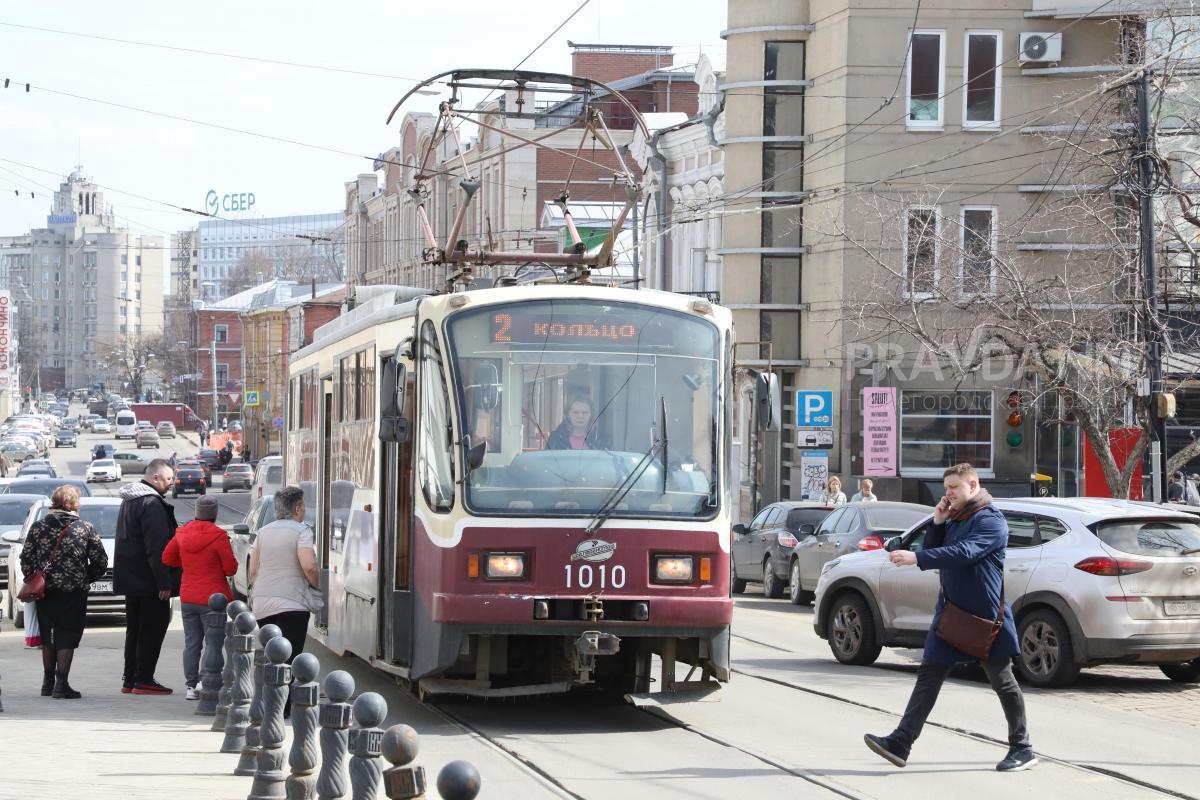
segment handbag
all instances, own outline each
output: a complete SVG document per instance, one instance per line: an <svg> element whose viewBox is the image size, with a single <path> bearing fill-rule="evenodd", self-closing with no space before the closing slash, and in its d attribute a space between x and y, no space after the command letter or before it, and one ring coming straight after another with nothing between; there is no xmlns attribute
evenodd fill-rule
<svg viewBox="0 0 1200 800"><path fill-rule="evenodd" d="M23 602L34 602L44 598L46 591L46 572L55 560L62 540L70 526L64 526L57 538L46 565L40 570L36 570L26 577L17 595L18 599Z"/></svg>
<svg viewBox="0 0 1200 800"><path fill-rule="evenodd" d="M994 620L979 617L950 602L942 591L943 607L936 631L937 637L955 649L980 660L986 660L1002 627L1005 614L1005 602L1003 589L1000 596L999 616Z"/></svg>

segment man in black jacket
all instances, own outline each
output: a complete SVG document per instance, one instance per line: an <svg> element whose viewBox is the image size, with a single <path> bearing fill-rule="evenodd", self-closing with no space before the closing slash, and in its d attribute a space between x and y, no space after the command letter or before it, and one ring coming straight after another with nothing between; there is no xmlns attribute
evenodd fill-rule
<svg viewBox="0 0 1200 800"><path fill-rule="evenodd" d="M174 471L166 459L153 459L146 468L142 482L124 485L119 494L123 501L119 510L114 556L114 593L125 596L127 629L126 633L122 693L149 695L171 694L172 690L158 683L154 675L171 612L170 598L178 593L180 578L179 572L162 564L162 553L178 527L173 508L162 498L173 483Z"/></svg>

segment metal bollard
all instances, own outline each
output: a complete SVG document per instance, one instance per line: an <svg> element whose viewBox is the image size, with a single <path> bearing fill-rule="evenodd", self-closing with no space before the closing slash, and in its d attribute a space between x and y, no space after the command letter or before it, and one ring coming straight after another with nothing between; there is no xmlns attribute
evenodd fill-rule
<svg viewBox="0 0 1200 800"><path fill-rule="evenodd" d="M239 614L248 610L245 603L236 600L227 604L225 611L226 617L224 624L223 659L222 680L214 719L211 727L212 731L223 732L227 723L227 715L231 697L233 683L235 678L234 663L235 654L233 648L234 642L233 638L237 633L233 622Z"/></svg>
<svg viewBox="0 0 1200 800"><path fill-rule="evenodd" d="M291 644L286 638L279 636L269 640L263 648L268 662L264 667L263 714L259 737L260 745L257 756L257 768L248 800L282 800L285 796L285 786L286 774L283 769L285 754L283 747L286 731L284 716L284 707L291 678L291 667L286 663L292 652Z"/></svg>
<svg viewBox="0 0 1200 800"><path fill-rule="evenodd" d="M253 633L257 626L254 616L247 610L237 616L234 621L236 633L233 637L232 649L235 663L235 676L231 691L231 697L224 737L220 752L225 753L240 753L244 749L249 717L249 707L253 689L252 677L253 663L254 637Z"/></svg>
<svg viewBox="0 0 1200 800"><path fill-rule="evenodd" d="M318 720L319 684L315 682L320 670L320 663L315 655L304 653L295 658L292 665L294 681L291 689L293 740L289 758L291 773L286 780L286 800L310 800L315 797L316 781L315 772L318 757L317 740Z"/></svg>
<svg viewBox="0 0 1200 800"><path fill-rule="evenodd" d="M202 658L202 672L200 696L194 714L204 716L214 716L219 693L221 675L224 665L223 640L225 623L227 619L225 611L229 601L223 594L215 593L210 596L208 603L209 611L204 617L204 640Z"/></svg>
<svg viewBox="0 0 1200 800"><path fill-rule="evenodd" d="M382 755L392 765L383 772L384 793L389 800L411 800L423 797L426 790L426 779L423 767L418 766L412 767L408 766L416 757L419 752L419 741L416 731L408 725L398 724L389 728L384 734L382 745Z"/></svg>
<svg viewBox="0 0 1200 800"><path fill-rule="evenodd" d="M328 701L320 706L319 720L321 728L319 735L321 754L321 766L317 782L318 800L339 800L344 797L347 786L344 764L348 746L348 730L351 720L351 707L346 701L353 695L355 686L354 679L349 673L339 670L326 675L323 686Z"/></svg>
<svg viewBox="0 0 1200 800"><path fill-rule="evenodd" d="M436 784L439 795L445 800L474 800L481 790L481 778L477 769L469 762L460 760L451 762L445 765L439 773Z"/></svg>
<svg viewBox="0 0 1200 800"><path fill-rule="evenodd" d="M356 727L349 732L348 743L352 757L349 763L349 769L353 800L377 800L383 767L381 760L384 731L378 727L387 716L387 703L379 693L367 692L359 696L353 704L353 716Z"/></svg>
<svg viewBox="0 0 1200 800"><path fill-rule="evenodd" d="M255 649L253 665L254 686L250 709L250 721L246 733L246 743L242 750L239 762L234 771L235 775L254 775L257 770L257 755L260 744L260 733L263 716L263 703L264 671L266 664L265 646L268 642L282 635L278 626L269 624L260 628L257 634L258 645Z"/></svg>

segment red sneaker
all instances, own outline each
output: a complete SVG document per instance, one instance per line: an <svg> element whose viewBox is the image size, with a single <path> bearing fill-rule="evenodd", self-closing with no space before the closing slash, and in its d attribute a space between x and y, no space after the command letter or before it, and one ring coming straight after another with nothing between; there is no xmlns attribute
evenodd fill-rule
<svg viewBox="0 0 1200 800"><path fill-rule="evenodd" d="M150 681L148 682L141 682L135 683L132 689L132 694L139 695L169 695L173 693L173 690L160 684L156 681Z"/></svg>
<svg viewBox="0 0 1200 800"><path fill-rule="evenodd" d="M121 694L129 694L133 692L133 684L123 684L121 690Z"/></svg>

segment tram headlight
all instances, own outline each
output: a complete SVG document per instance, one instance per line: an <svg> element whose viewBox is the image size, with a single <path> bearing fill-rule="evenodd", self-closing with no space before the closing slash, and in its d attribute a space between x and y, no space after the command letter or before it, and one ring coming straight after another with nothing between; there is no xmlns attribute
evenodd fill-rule
<svg viewBox="0 0 1200 800"><path fill-rule="evenodd" d="M691 582L694 574L694 559L690 556L655 556L655 577L657 582L676 583Z"/></svg>
<svg viewBox="0 0 1200 800"><path fill-rule="evenodd" d="M515 579L524 577L525 571L525 555L521 553L488 553L486 567L486 574L489 579Z"/></svg>

